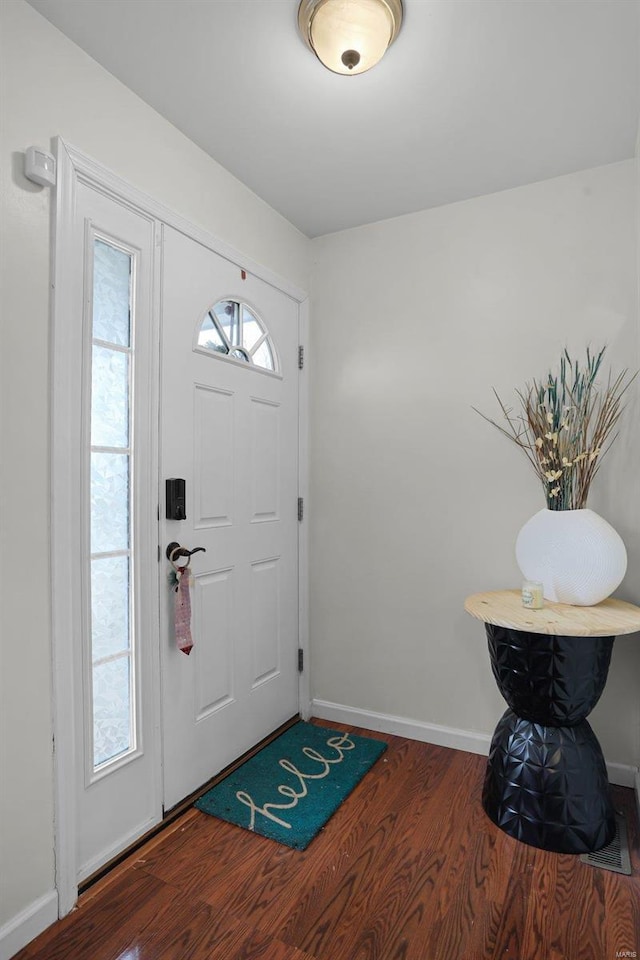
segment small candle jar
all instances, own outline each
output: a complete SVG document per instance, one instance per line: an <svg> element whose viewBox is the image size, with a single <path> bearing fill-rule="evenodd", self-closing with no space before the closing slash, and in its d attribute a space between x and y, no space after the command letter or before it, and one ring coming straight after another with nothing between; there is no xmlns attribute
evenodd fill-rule
<svg viewBox="0 0 640 960"><path fill-rule="evenodd" d="M522 606L529 609L543 609L543 583L529 580L523 582L522 589Z"/></svg>

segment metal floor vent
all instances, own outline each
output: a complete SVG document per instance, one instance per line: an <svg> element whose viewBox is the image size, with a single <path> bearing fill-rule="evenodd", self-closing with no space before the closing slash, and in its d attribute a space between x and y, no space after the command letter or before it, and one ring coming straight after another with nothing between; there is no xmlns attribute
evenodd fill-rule
<svg viewBox="0 0 640 960"><path fill-rule="evenodd" d="M611 843L599 850L588 854L581 855L580 860L586 864L626 875L632 874L628 842L627 826L624 815L616 812L616 832Z"/></svg>

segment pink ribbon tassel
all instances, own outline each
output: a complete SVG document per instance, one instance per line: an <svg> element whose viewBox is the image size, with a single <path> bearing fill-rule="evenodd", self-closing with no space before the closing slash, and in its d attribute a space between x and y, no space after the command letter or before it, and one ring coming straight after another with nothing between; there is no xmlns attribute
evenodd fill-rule
<svg viewBox="0 0 640 960"><path fill-rule="evenodd" d="M175 594L174 617L175 636L178 647L185 654L189 655L193 646L191 630L190 576L187 566L178 567L178 586Z"/></svg>

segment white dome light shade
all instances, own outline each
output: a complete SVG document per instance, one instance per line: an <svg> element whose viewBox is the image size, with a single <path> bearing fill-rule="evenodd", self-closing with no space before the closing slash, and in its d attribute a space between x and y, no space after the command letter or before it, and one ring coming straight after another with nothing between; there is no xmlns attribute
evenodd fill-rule
<svg viewBox="0 0 640 960"><path fill-rule="evenodd" d="M378 63L397 34L402 16L402 0L303 0L299 9L299 26L304 39L325 66L332 71L344 75L353 75L363 73Z"/></svg>

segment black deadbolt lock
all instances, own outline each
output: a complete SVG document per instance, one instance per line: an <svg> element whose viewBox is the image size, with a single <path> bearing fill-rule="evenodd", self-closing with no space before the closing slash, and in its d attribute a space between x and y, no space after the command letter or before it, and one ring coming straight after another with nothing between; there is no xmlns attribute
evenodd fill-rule
<svg viewBox="0 0 640 960"><path fill-rule="evenodd" d="M166 518L173 520L186 520L185 482L184 479L180 478L170 478L166 480Z"/></svg>

